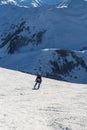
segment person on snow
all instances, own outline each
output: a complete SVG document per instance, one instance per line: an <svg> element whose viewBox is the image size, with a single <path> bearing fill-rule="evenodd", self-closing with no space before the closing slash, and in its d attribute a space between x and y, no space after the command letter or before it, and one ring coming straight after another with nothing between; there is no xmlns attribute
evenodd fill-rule
<svg viewBox="0 0 87 130"><path fill-rule="evenodd" d="M38 89L40 88L40 85L42 81L42 78L40 74L37 74L37 76L35 82L36 82L34 86L34 89ZM39 86L36 88L37 84Z"/></svg>

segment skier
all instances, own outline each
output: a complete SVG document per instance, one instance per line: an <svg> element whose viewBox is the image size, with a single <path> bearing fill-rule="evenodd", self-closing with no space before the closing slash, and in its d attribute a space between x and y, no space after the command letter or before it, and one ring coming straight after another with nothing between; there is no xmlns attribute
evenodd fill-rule
<svg viewBox="0 0 87 130"><path fill-rule="evenodd" d="M34 86L34 89L39 89L40 87L40 85L42 81L41 75L39 74L38 73L35 81L36 82ZM35 87L38 85L38 88Z"/></svg>

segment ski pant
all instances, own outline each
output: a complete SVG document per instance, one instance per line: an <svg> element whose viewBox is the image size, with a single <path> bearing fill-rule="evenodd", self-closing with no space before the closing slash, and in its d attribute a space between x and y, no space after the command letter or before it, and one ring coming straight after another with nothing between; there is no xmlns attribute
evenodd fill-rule
<svg viewBox="0 0 87 130"><path fill-rule="evenodd" d="M40 84L42 83L36 82L34 86L34 90L38 84L38 88L36 89L39 89L40 88Z"/></svg>

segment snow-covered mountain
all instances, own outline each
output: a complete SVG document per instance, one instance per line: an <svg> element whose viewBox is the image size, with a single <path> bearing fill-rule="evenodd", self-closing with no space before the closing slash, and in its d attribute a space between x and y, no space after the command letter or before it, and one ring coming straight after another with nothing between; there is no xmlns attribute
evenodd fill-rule
<svg viewBox="0 0 87 130"><path fill-rule="evenodd" d="M35 74L39 72L44 76L57 79L70 81L71 82L83 83L87 83L87 35L87 28L86 30L87 24L87 1L81 0L66 0L58 1L56 0L55 2L51 1L33 1L7 0L3 0L0 4L0 66L3 67L13 69L18 69L18 70L30 73ZM29 6L33 3L31 2L36 2L40 5L35 8L33 8L37 6ZM25 4L27 5L19 3L27 3Z"/></svg>
<svg viewBox="0 0 87 130"><path fill-rule="evenodd" d="M30 6L35 7L39 7L45 5L55 5L59 4L66 3L69 1L67 0L54 0L56 1L52 0L1 0L0 2L1 6L3 4L11 4L19 6L28 7L32 7Z"/></svg>
<svg viewBox="0 0 87 130"><path fill-rule="evenodd" d="M0 68L0 130L87 130L87 85L74 84L70 83L47 79L48 78L42 78L43 81L39 90L32 90L32 89L34 85L34 81L36 77L28 74L26 74L19 72Z"/></svg>

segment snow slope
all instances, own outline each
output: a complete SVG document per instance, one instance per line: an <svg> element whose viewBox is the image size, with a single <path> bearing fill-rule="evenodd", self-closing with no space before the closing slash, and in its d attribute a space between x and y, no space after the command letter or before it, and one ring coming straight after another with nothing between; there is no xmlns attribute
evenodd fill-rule
<svg viewBox="0 0 87 130"><path fill-rule="evenodd" d="M35 76L26 74L20 72L8 70L6 69L0 68L0 130L87 130L87 85L81 85L58 81L45 78L43 78L43 81L40 89L38 90L32 90L32 89L34 85Z"/></svg>

